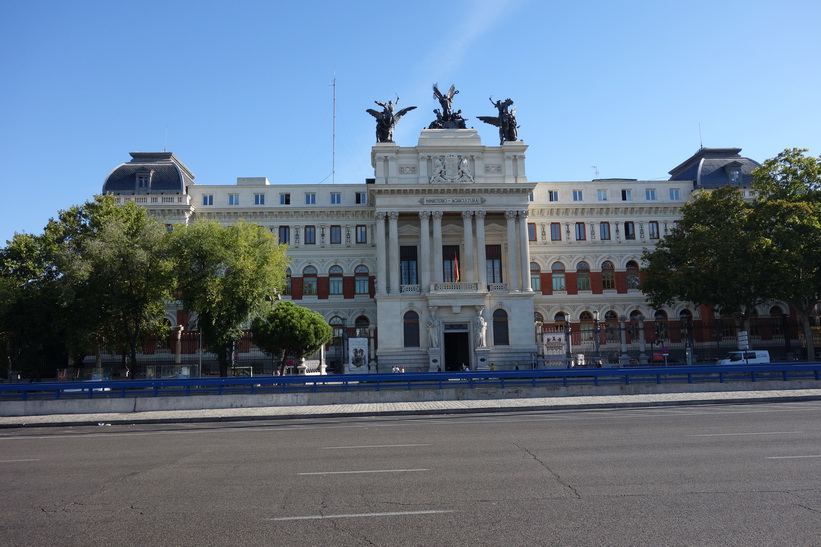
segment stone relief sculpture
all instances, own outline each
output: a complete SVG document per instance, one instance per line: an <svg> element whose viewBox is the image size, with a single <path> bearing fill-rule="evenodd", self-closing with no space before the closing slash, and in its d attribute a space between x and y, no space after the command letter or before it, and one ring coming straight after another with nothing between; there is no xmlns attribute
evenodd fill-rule
<svg viewBox="0 0 821 547"><path fill-rule="evenodd" d="M461 110L453 112L453 99L458 92L453 84L445 95L438 88L438 84L433 84L433 97L438 100L442 110L434 109L437 119L429 125L428 129L466 129L465 119L461 116Z"/></svg>
<svg viewBox="0 0 821 547"><path fill-rule="evenodd" d="M395 108L399 100L398 95L396 103L389 101L386 103L379 101L373 101L378 105L382 107L382 112L372 109L366 109L367 112L376 118L376 138L377 142L393 142L393 131L399 119L408 112L416 108L416 106L407 107L395 113Z"/></svg>
<svg viewBox="0 0 821 547"><path fill-rule="evenodd" d="M499 100L494 102L491 96L490 102L498 109L498 116L478 116L478 119L484 122L495 126L499 128L500 144L503 144L506 140L512 142L517 140L518 136L518 127L515 116L515 108L511 110L510 109L514 102L509 98L503 101Z"/></svg>
<svg viewBox="0 0 821 547"><path fill-rule="evenodd" d="M460 157L454 154L448 154L433 159L432 174L429 181L431 184L440 183L472 183L474 180L467 157Z"/></svg>
<svg viewBox="0 0 821 547"><path fill-rule="evenodd" d="M439 336L440 322L436 314L437 307L430 307L430 316L427 323L428 334L431 348L438 348L440 335Z"/></svg>

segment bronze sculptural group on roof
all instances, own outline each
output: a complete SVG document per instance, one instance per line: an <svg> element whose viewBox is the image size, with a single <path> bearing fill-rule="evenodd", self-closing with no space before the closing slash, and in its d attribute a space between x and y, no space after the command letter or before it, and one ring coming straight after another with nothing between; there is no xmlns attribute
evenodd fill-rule
<svg viewBox="0 0 821 547"><path fill-rule="evenodd" d="M453 84L445 94L438 89L438 84L433 84L433 97L439 101L441 109L434 109L437 118L429 124L428 129L466 129L466 120L462 115L461 110L453 111L453 99L459 92ZM393 133L398 120L406 113L416 108L415 106L407 107L395 112L399 97L396 102L389 102L373 101L382 108L382 112L371 108L365 110L376 119L376 143L393 142ZM515 115L515 108L511 109L513 102L510 98L494 101L491 96L490 101L497 109L497 116L479 116L478 119L499 128L500 143L516 141L518 137L518 127Z"/></svg>

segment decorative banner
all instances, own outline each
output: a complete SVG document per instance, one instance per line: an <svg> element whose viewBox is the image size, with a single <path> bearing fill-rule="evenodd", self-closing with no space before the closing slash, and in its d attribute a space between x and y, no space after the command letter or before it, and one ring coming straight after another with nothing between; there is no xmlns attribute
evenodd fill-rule
<svg viewBox="0 0 821 547"><path fill-rule="evenodd" d="M368 357L368 338L348 338L348 356L349 370L352 372L367 372Z"/></svg>

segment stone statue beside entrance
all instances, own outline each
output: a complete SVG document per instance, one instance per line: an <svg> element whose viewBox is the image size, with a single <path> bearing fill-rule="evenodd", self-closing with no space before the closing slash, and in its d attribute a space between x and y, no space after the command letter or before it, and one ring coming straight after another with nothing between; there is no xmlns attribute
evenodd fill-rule
<svg viewBox="0 0 821 547"><path fill-rule="evenodd" d="M377 143L384 142L393 142L393 132L396 125L400 118L408 112L416 108L415 106L407 107L395 113L395 108L399 100L398 95L395 103L390 100L386 103L379 101L373 101L378 105L382 107L382 112L372 109L366 109L367 112L376 118L376 137Z"/></svg>
<svg viewBox="0 0 821 547"><path fill-rule="evenodd" d="M477 315L474 324L475 322L476 348L482 348L486 346L486 339L487 321L485 320L483 315L484 309L483 307L477 307Z"/></svg>
<svg viewBox="0 0 821 547"><path fill-rule="evenodd" d="M440 322L436 314L437 307L430 307L430 316L427 322L428 335L431 348L438 348L440 341Z"/></svg>

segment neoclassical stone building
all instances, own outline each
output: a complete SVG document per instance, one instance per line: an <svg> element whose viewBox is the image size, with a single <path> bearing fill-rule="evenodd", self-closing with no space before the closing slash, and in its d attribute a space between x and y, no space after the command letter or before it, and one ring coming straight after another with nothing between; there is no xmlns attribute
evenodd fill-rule
<svg viewBox="0 0 821 547"><path fill-rule="evenodd" d="M653 245L673 228L682 207L698 189L733 183L749 191L750 171L759 164L739 155L740 149L702 149L671 171L670 180L601 179L570 182L530 182L526 169L527 145L519 140L486 147L474 129L424 129L414 147L379 141L371 150L374 176L359 184L288 185L271 183L265 178L238 178L236 185L197 185L190 170L171 153L132 153L132 160L115 168L106 179L102 191L114 193L121 202L132 199L169 224L208 218L228 226L242 219L263 225L289 245L290 266L285 297L324 315L337 335L326 356L331 366L386 371L397 365L409 370L446 370L543 366L570 352L613 362L650 359L654 343L673 346L710 340L697 326L707 311L684 306L658 310L649 308L639 288L641 250ZM171 323L187 323L185 315L168 312ZM788 312L785 308L760 310L761 316ZM687 321L687 329L669 328Z"/></svg>

